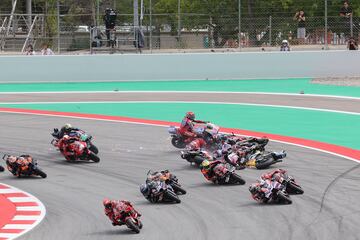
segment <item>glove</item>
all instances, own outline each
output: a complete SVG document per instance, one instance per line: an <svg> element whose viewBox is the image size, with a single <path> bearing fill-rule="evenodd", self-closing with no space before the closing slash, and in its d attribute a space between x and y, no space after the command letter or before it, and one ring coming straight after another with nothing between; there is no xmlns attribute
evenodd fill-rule
<svg viewBox="0 0 360 240"><path fill-rule="evenodd" d="M58 131L58 128L54 128L54 133L58 133L59 129Z"/></svg>

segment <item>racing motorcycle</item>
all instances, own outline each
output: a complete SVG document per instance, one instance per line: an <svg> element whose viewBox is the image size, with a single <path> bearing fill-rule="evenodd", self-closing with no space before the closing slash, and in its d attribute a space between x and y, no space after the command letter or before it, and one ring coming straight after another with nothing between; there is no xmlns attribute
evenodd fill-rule
<svg viewBox="0 0 360 240"><path fill-rule="evenodd" d="M168 129L168 131L171 136L171 142L174 147L182 149L184 148L191 142L195 139L198 138L208 137L208 135L214 136L214 135L218 134L219 130L219 126L215 125L211 123L208 123L204 124L199 124L195 125L194 130L194 131L198 137L188 137L181 134L179 130L179 127L171 126Z"/></svg>
<svg viewBox="0 0 360 240"><path fill-rule="evenodd" d="M164 178L166 184L169 184L173 189L176 194L186 194L186 190L182 188L182 187L178 182L178 178L168 170L163 170L165 171L161 171L162 174Z"/></svg>
<svg viewBox="0 0 360 240"><path fill-rule="evenodd" d="M252 184L249 188L249 190L254 197L254 194L258 196L259 198L254 200L265 203L270 203L270 202L274 203L285 204L289 204L293 203L289 195L285 190L285 189L282 184L276 181L263 181L263 183L258 183ZM262 188L267 190L264 193L261 189Z"/></svg>
<svg viewBox="0 0 360 240"><path fill-rule="evenodd" d="M163 181L147 181L147 183L140 186L140 190L141 192L147 200L153 203L164 202L170 202L181 203L181 201L175 192L171 185L167 184Z"/></svg>
<svg viewBox="0 0 360 240"><path fill-rule="evenodd" d="M13 167L9 161L8 158L11 156L7 154L5 154L2 159L5 160L7 167L8 170L15 176L19 177L19 178L23 176L39 176L42 178L46 178L47 176L47 174L41 169L38 166L37 160L36 160L32 158L31 159L27 164L23 164L17 167L17 173L13 173Z"/></svg>
<svg viewBox="0 0 360 240"><path fill-rule="evenodd" d="M198 166L205 160L213 161L211 160L213 160L211 155L206 151L198 150L183 150L185 151L181 151L181 158L187 160L190 164L194 164L193 163Z"/></svg>
<svg viewBox="0 0 360 240"><path fill-rule="evenodd" d="M285 191L289 194L303 194L304 192L304 191L301 186L297 184L297 183L293 177L288 175L287 173L281 175L283 179L282 184L284 187Z"/></svg>
<svg viewBox="0 0 360 240"><path fill-rule="evenodd" d="M67 134L68 136L72 137L76 137L81 138L86 142L89 147L90 151L91 151L96 154L98 154L99 150L98 149L92 142L93 137L89 134L82 130L77 130L79 131L73 131ZM51 134L54 138L51 143L56 147L58 147L59 137L59 130L56 128L54 128L54 132Z"/></svg>
<svg viewBox="0 0 360 240"><path fill-rule="evenodd" d="M100 159L95 153L90 150L90 147L84 138L79 139L75 138L72 138L66 143L65 144L60 151L67 161L73 162L77 160L84 160L89 161L91 160L95 162L99 162L101 160Z"/></svg>
<svg viewBox="0 0 360 240"><path fill-rule="evenodd" d="M121 210L120 215L116 220L117 221L119 225L124 225L124 224L130 229L136 233L140 233L140 229L142 229L143 225L141 221L140 222L140 217L136 212L132 211L132 209L129 205Z"/></svg>
<svg viewBox="0 0 360 240"><path fill-rule="evenodd" d="M213 169L214 173L216 177L215 180L212 181L220 185L233 184L238 184L243 185L247 182L237 174L235 172L235 167L229 164L219 163Z"/></svg>
<svg viewBox="0 0 360 240"><path fill-rule="evenodd" d="M254 167L257 169L264 169L268 168L272 165L283 161L281 160L286 157L286 152L284 151L280 152L276 152L262 151L258 150L252 151L250 148L250 152L246 152L245 156L239 157L237 153L232 153L224 157L225 161L241 169L241 168L250 167L248 168Z"/></svg>

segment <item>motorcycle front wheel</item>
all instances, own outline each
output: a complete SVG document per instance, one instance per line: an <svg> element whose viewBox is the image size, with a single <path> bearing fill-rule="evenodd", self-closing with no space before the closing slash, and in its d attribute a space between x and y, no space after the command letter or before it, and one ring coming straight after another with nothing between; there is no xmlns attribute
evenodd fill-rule
<svg viewBox="0 0 360 240"><path fill-rule="evenodd" d="M140 233L140 229L139 226L137 226L135 222L134 222L132 218L130 218L126 220L126 223L127 227L136 233Z"/></svg>
<svg viewBox="0 0 360 240"><path fill-rule="evenodd" d="M301 187L294 183L290 181L290 183L289 181L286 187L286 191L290 194L303 194L304 192L304 191Z"/></svg>
<svg viewBox="0 0 360 240"><path fill-rule="evenodd" d="M173 202L180 203L181 203L181 201L178 196L174 193L170 191L166 191L165 193L164 191L164 197L169 200Z"/></svg>
<svg viewBox="0 0 360 240"><path fill-rule="evenodd" d="M97 155L92 152L91 152L88 157L89 157L89 159L97 163L98 161L99 163L100 159Z"/></svg>
<svg viewBox="0 0 360 240"><path fill-rule="evenodd" d="M233 182L237 184L244 185L246 182L244 179L235 173L233 173L231 177L232 179L231 178L232 182Z"/></svg>
<svg viewBox="0 0 360 240"><path fill-rule="evenodd" d="M287 204L292 204L292 200L289 198L291 197L281 191L279 191L278 190L277 195L279 202Z"/></svg>
<svg viewBox="0 0 360 240"><path fill-rule="evenodd" d="M96 154L100 153L99 152L98 148L93 144L91 142L90 145L89 150Z"/></svg>
<svg viewBox="0 0 360 240"><path fill-rule="evenodd" d="M184 195L185 193L186 195L186 190L184 189L180 186L178 184L174 183L175 184L171 184L172 188L174 189L175 193L179 193L179 192Z"/></svg>
<svg viewBox="0 0 360 240"><path fill-rule="evenodd" d="M40 169L36 169L35 171L34 169L35 174L42 177L42 178L46 178L47 176L47 174L41 170Z"/></svg>

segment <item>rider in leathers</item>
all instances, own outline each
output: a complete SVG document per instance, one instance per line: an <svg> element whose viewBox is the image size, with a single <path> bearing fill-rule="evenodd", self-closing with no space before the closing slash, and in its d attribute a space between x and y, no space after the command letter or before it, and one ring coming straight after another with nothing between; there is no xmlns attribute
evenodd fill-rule
<svg viewBox="0 0 360 240"><path fill-rule="evenodd" d="M137 211L135 210L133 206L129 201L123 200L114 200L104 199L103 202L105 214L111 221L113 226L120 225L124 224L120 222L119 219L121 216L121 212L124 208L129 207L131 208L131 214L136 213L140 218L141 214Z"/></svg>
<svg viewBox="0 0 360 240"><path fill-rule="evenodd" d="M204 121L196 120L195 118L195 114L192 112L187 112L181 123L179 130L180 133L185 136L193 138L197 136L195 132L194 131L194 123L207 123Z"/></svg>
<svg viewBox="0 0 360 240"><path fill-rule="evenodd" d="M8 158L6 160L8 167L9 170L13 175L18 176L20 175L20 168L24 166L27 166L32 163L33 160L31 156L29 155L22 155L18 157L14 156L8 156Z"/></svg>
<svg viewBox="0 0 360 240"><path fill-rule="evenodd" d="M52 134L55 138L60 139L64 137L64 135L68 135L72 132L76 132L81 130L82 129L72 127L72 125L68 123L64 125L60 130L60 131L56 128L54 129L54 133Z"/></svg>

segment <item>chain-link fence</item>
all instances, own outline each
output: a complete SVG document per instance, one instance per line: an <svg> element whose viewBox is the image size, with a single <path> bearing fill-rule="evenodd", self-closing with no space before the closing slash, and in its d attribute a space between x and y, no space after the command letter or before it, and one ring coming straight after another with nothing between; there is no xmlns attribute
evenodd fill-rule
<svg viewBox="0 0 360 240"><path fill-rule="evenodd" d="M338 14L341 4L333 4L323 10L323 15L308 16L305 11L306 18L300 23L299 19L294 12L279 12L269 9L262 9L254 7L253 11L264 12L260 14L250 12L245 0L234 1L233 6L221 6L210 13L198 12L187 12L190 0L173 0L174 4L165 9L158 7L162 0L138 0L136 7L133 0L127 0L127 4L117 5L117 1L100 1L81 11L86 13L70 14L71 5L66 5L63 0L61 5L47 6L47 9L53 9L43 14L34 14L30 15L22 14L0 14L0 30L1 50L6 51L24 51L27 45L32 44L36 50L40 50L43 44L49 44L54 51L60 53L75 51L89 52L104 51L161 51L190 49L194 50L219 49L225 48L229 50L240 51L278 50L283 41L287 39L292 49L322 49L335 48L346 49L347 40L352 37L359 42L360 24L360 19L355 12L346 16ZM118 8L115 27L109 31L105 28L103 17L107 7ZM204 4L198 9L205 9L211 7Z"/></svg>

